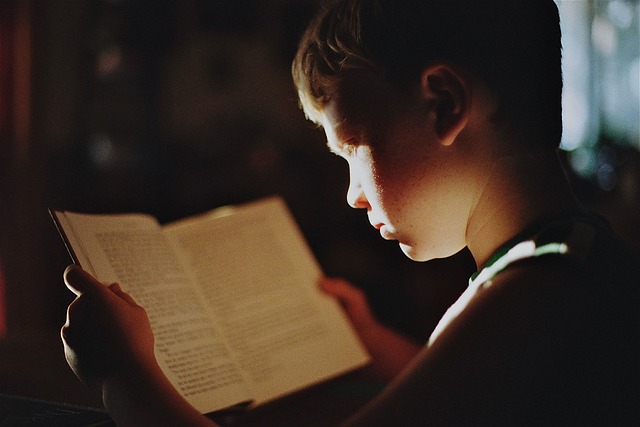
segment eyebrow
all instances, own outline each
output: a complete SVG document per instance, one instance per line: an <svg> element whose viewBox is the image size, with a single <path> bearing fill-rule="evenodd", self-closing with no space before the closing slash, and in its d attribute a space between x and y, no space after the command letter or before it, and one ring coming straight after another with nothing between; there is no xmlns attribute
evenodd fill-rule
<svg viewBox="0 0 640 427"><path fill-rule="evenodd" d="M327 138L327 146L330 151L335 154L339 155L344 152L344 135L341 135L340 129L344 127L344 126L347 121L346 117L341 120L341 121L336 123L333 127L333 133L335 137L333 144L329 138Z"/></svg>

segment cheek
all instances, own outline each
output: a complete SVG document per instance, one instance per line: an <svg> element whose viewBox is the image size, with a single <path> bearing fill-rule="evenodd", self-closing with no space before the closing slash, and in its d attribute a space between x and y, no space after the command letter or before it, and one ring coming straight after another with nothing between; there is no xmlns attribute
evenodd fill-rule
<svg viewBox="0 0 640 427"><path fill-rule="evenodd" d="M384 137L384 142L379 149L371 151L372 162L376 167L374 171L376 175L376 179L396 191L410 191L419 186L421 182L432 175L432 168L434 161L435 150L434 143L418 124L410 122L401 122L387 128L387 133Z"/></svg>
<svg viewBox="0 0 640 427"><path fill-rule="evenodd" d="M383 156L373 159L373 165L371 178L372 184L376 189L377 194L382 203L395 210L406 207L405 205L411 205L412 200L419 197L421 182L424 178L424 164L417 162L415 156L403 155L406 153L398 153L388 152Z"/></svg>

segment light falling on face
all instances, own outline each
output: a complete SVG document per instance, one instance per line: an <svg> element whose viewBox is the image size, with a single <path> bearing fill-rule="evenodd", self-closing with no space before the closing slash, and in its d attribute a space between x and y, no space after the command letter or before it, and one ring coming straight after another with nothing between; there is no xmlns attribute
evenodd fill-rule
<svg viewBox="0 0 640 427"><path fill-rule="evenodd" d="M421 261L453 255L465 246L464 239L467 218L460 213L452 185L460 181L450 169L449 159L454 156L452 147L445 147L438 143L429 111L430 104L415 97L401 94L372 75L362 77L342 88L320 115L330 150L348 161L350 182L346 200L353 208L366 209L370 224L380 231L382 237L389 240L397 240L404 253L413 260Z"/></svg>

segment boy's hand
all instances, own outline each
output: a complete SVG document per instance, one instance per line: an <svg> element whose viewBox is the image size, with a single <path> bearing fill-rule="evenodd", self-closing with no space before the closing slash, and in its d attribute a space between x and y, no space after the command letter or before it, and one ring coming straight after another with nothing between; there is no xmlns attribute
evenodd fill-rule
<svg viewBox="0 0 640 427"><path fill-rule="evenodd" d="M371 374L376 377L387 381L396 376L413 358L420 351L420 346L388 328L377 321L371 310L364 292L344 279L334 278L322 278L320 285L325 292L335 297L343 308L363 343L372 357Z"/></svg>
<svg viewBox="0 0 640 427"><path fill-rule="evenodd" d="M105 407L118 426L132 426L151 425L159 427L178 426L213 426L212 421L204 417L183 398L163 374L155 358L153 333L145 310L116 284L107 287L78 267L72 266L65 270L64 279L68 288L77 295L68 308L67 320L61 331L67 361L80 380L101 394Z"/></svg>
<svg viewBox="0 0 640 427"><path fill-rule="evenodd" d="M154 353L154 341L148 318L144 309L135 303L132 297L123 291L117 283L107 287L77 266L69 266L64 273L64 281L68 288L76 294L76 299L68 306L66 323L61 330L61 335L64 346L65 356L71 368L82 382L101 393L105 379L122 376L133 378L157 364Z"/></svg>
<svg viewBox="0 0 640 427"><path fill-rule="evenodd" d="M370 331L379 328L380 326L372 313L365 294L361 289L353 285L346 280L339 278L323 278L321 282L321 288L327 293L335 297L343 308L357 332L363 338L368 335Z"/></svg>

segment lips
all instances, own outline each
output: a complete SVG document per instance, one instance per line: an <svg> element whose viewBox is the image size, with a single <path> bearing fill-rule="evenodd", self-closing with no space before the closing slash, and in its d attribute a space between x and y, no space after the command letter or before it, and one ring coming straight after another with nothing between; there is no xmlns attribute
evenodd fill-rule
<svg viewBox="0 0 640 427"><path fill-rule="evenodd" d="M382 222L378 222L370 216L369 220L372 227L379 231L382 237L386 240L391 240L392 238L387 229L387 228L386 224Z"/></svg>
<svg viewBox="0 0 640 427"><path fill-rule="evenodd" d="M392 235L389 231L386 225L382 223L377 223L379 224L373 224L373 227L379 230L381 237L386 240L394 240L393 236Z"/></svg>

